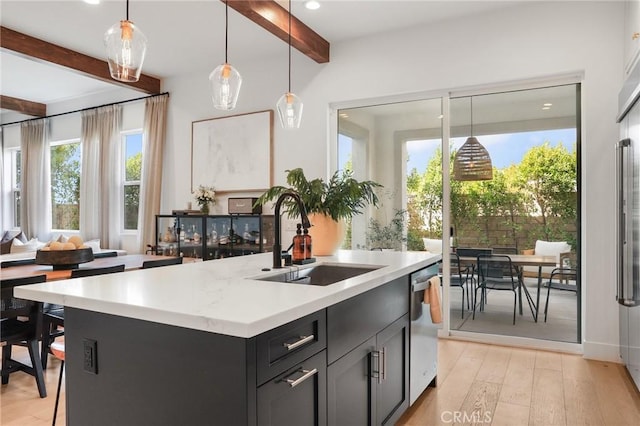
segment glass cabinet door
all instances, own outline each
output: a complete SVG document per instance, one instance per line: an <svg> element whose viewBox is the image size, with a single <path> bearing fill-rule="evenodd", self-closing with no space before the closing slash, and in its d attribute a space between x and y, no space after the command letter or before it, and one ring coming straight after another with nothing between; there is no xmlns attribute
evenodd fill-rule
<svg viewBox="0 0 640 426"><path fill-rule="evenodd" d="M156 233L157 231L156 252L157 255L178 256L178 246L177 219L175 216L159 215L156 218Z"/></svg>
<svg viewBox="0 0 640 426"><path fill-rule="evenodd" d="M230 255L230 242L231 216L206 216L206 241L205 260L222 258Z"/></svg>
<svg viewBox="0 0 640 426"><path fill-rule="evenodd" d="M202 216L179 216L178 221L180 229L179 240L180 255L185 257L198 258L202 258L203 256L202 250L203 244L202 240L203 236L202 223Z"/></svg>
<svg viewBox="0 0 640 426"><path fill-rule="evenodd" d="M251 254L260 252L261 243L261 227L260 216L232 216L233 236L232 240L234 253L240 255Z"/></svg>

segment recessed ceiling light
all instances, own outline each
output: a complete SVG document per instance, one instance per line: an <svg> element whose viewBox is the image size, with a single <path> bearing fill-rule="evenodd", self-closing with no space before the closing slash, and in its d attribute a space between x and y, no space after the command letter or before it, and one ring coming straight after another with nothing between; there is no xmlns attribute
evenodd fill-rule
<svg viewBox="0 0 640 426"><path fill-rule="evenodd" d="M318 1L312 0L310 0L305 2L305 7L310 10L316 10L320 8L320 4Z"/></svg>
<svg viewBox="0 0 640 426"><path fill-rule="evenodd" d="M551 107L552 105L552 103L544 103L543 106L546 107Z"/></svg>
<svg viewBox="0 0 640 426"><path fill-rule="evenodd" d="M347 113L340 113L339 116L343 118L347 118L349 117Z"/></svg>
<svg viewBox="0 0 640 426"><path fill-rule="evenodd" d="M85 3L93 5L96 5L100 3L100 0L83 0Z"/></svg>
<svg viewBox="0 0 640 426"><path fill-rule="evenodd" d="M550 110L551 107L549 106L544 106L543 105L542 110Z"/></svg>

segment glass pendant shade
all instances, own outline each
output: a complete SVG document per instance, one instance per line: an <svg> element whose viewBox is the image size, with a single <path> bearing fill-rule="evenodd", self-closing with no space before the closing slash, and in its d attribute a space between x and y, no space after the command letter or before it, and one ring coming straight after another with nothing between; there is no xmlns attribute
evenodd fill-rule
<svg viewBox="0 0 640 426"><path fill-rule="evenodd" d="M289 129L299 128L301 121L303 106L302 101L294 94L290 92L287 92L279 99L276 105L282 128Z"/></svg>
<svg viewBox="0 0 640 426"><path fill-rule="evenodd" d="M130 83L138 81L141 73L147 45L147 39L140 29L134 25L131 21L123 20L110 27L105 33L104 40L107 52L107 56L111 77L116 80Z"/></svg>
<svg viewBox="0 0 640 426"><path fill-rule="evenodd" d="M453 166L454 172L454 179L460 181L475 181L492 180L493 174L492 162L488 152L482 144L474 137L469 137L457 152L455 157Z"/></svg>
<svg viewBox="0 0 640 426"><path fill-rule="evenodd" d="M242 82L242 78L237 70L228 63L224 63L214 69L209 76L212 92L212 98L215 109L223 110L231 110L235 108L239 94Z"/></svg>

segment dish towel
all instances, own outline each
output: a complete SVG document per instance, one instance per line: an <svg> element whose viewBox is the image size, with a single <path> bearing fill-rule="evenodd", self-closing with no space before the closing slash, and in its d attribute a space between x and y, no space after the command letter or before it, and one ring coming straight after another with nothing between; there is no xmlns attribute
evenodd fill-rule
<svg viewBox="0 0 640 426"><path fill-rule="evenodd" d="M440 299L440 278L436 275L429 279L429 284L428 288L424 291L424 303L430 305L430 312L432 323L437 324L442 323L442 317Z"/></svg>

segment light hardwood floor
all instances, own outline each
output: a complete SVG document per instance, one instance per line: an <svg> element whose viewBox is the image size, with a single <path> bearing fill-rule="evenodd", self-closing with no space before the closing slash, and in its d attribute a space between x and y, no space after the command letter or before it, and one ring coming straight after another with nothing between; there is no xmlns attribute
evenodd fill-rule
<svg viewBox="0 0 640 426"><path fill-rule="evenodd" d="M581 356L444 339L439 339L438 386L427 390L400 419L399 425L421 425L476 424L516 426L523 425L610 425L614 426L640 425L640 395L627 375L623 366L619 364L585 360Z"/></svg>
<svg viewBox="0 0 640 426"><path fill-rule="evenodd" d="M580 356L443 339L439 340L438 386L427 390L401 418L397 425L423 426L459 424L475 424L499 426L540 425L609 425L613 426L640 425L640 395L620 364L584 360ZM60 362L50 357L46 375L48 398L39 398L33 377L21 373L12 374L9 384L1 387L0 422L1 426L30 426L51 424ZM64 425L64 385L57 424ZM16 348L17 358L29 359L23 348Z"/></svg>

